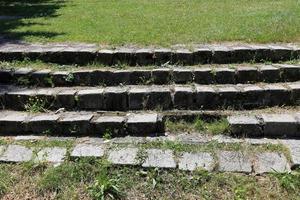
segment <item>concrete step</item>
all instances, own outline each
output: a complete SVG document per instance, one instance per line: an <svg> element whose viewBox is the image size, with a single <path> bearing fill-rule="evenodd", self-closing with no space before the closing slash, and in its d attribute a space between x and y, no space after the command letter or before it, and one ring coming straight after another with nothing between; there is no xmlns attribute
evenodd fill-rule
<svg viewBox="0 0 300 200"><path fill-rule="evenodd" d="M4 61L21 60L36 60L36 59L48 62L63 64L76 64L99 63L107 65L121 64L132 65L148 65L170 63L174 64L179 63L185 65L189 65L207 63L229 63L252 62L271 61L275 62L294 59L298 59L300 56L300 47L292 44L275 44L253 45L249 44L241 45L195 45L187 47L172 47L172 49L158 48L126 48L122 47L104 49L96 45L76 44L47 44L43 45L39 44L12 44L8 43L0 46L0 60Z"/></svg>
<svg viewBox="0 0 300 200"><path fill-rule="evenodd" d="M46 162L54 164L59 164L68 159L67 154L71 160L87 157L101 158L107 160L114 165L126 165L147 168L161 168L186 170L191 171L201 168L202 170L220 172L236 172L250 174L260 174L272 172L282 173L291 171L291 168L297 167L299 163L294 163L295 157L289 160L291 154L283 151L283 146L287 143L281 141L277 141L277 145L273 143L257 144L246 143L242 141L238 143L229 143L225 144L211 141L206 143L183 144L177 141L163 140L151 140L140 142L128 143L128 138L118 138L120 143L114 143L110 141L104 141L98 138L89 138L69 139L67 143L72 145L67 147L53 145L53 141L64 141L57 138L42 139L44 145L52 141L52 145L47 147L39 146L35 147L35 145L26 146L26 140L22 141L10 138L8 143L3 142L0 146L0 162L13 162L17 163L30 161L37 162ZM173 144L182 147L182 149L175 149L169 144ZM265 146L277 147L277 150L268 150ZM295 144L300 141L293 141ZM27 141L35 141L30 139Z"/></svg>
<svg viewBox="0 0 300 200"><path fill-rule="evenodd" d="M0 135L7 135L30 134L44 135L71 136L87 135L90 136L102 136L112 137L130 135L137 135L141 136L146 135L158 135L164 132L164 123L161 116L154 112L124 113L119 114L117 113L108 113L78 112L70 112L56 113L52 112L46 113L33 113L9 111L0 111Z"/></svg>
<svg viewBox="0 0 300 200"><path fill-rule="evenodd" d="M162 85L175 83L178 84L194 83L201 84L230 84L267 82L265 83L285 82L300 81L300 65L278 64L274 64L272 65L246 65L226 67L222 66L212 67L205 66L197 67L177 67L163 68L141 69L116 70L112 69L108 70L104 68L99 70L93 69L66 71L36 70L28 68L4 69L0 70L0 83L6 84L29 85L46 87L71 86L95 86L104 85L108 86L127 85L148 85L153 84Z"/></svg>
<svg viewBox="0 0 300 200"><path fill-rule="evenodd" d="M290 138L300 138L300 112L297 113L289 114L285 113L281 114L277 113L278 114L259 114L255 115L251 114L237 115L230 116L227 118L230 125L230 130L233 135L247 137L259 137Z"/></svg>
<svg viewBox="0 0 300 200"><path fill-rule="evenodd" d="M222 109L226 108L241 109L246 109L261 108L271 106L294 105L299 105L300 101L300 82L291 82L287 83L262 84L214 85L199 85L195 84L183 85L141 86L132 85L113 87L67 87L39 88L17 87L9 85L0 85L0 101L2 106L7 109L20 110L29 109L35 107L51 110L62 108L69 110L95 110L116 111L139 110L155 110L188 109L192 110L199 109Z"/></svg>

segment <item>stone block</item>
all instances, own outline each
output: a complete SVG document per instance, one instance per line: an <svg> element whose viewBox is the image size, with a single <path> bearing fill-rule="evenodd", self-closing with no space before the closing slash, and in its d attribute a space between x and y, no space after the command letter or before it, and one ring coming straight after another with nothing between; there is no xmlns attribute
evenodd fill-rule
<svg viewBox="0 0 300 200"><path fill-rule="evenodd" d="M290 167L285 156L281 153L271 152L264 152L266 153L261 153L257 155L256 156L256 161L254 167L254 169L255 173L260 174L271 172L281 173L290 172Z"/></svg>
<svg viewBox="0 0 300 200"><path fill-rule="evenodd" d="M137 135L141 136L142 135L146 135L160 133L164 130L158 130L158 115L155 113L129 113L127 117L127 132L132 135Z"/></svg>
<svg viewBox="0 0 300 200"><path fill-rule="evenodd" d="M254 116L229 116L227 119L230 125L230 130L232 134L237 136L252 137L259 137L263 136L262 127L260 124L259 120Z"/></svg>
<svg viewBox="0 0 300 200"><path fill-rule="evenodd" d="M279 69L270 65L264 65L259 68L260 76L260 80L264 82L270 83L274 83L280 81L281 77L280 79L280 73Z"/></svg>
<svg viewBox="0 0 300 200"><path fill-rule="evenodd" d="M118 65L122 64L129 65L131 66L136 65L136 61L135 50L131 48L122 48L115 50L113 62L114 65Z"/></svg>
<svg viewBox="0 0 300 200"><path fill-rule="evenodd" d="M151 83L151 70L131 70L129 74L129 81L128 83L133 85L142 84L147 84Z"/></svg>
<svg viewBox="0 0 300 200"><path fill-rule="evenodd" d="M149 95L149 96L144 97L145 101L144 100L146 108L147 109L151 110L155 109L159 109L166 110L171 108L172 106L172 100L170 88L167 86L153 86L150 88Z"/></svg>
<svg viewBox="0 0 300 200"><path fill-rule="evenodd" d="M154 52L154 59L155 65L158 65L159 66L167 64L171 62L172 52L170 49L166 49L162 48L163 49L155 49Z"/></svg>
<svg viewBox="0 0 300 200"><path fill-rule="evenodd" d="M148 99L150 94L150 89L149 91L148 87L142 86L137 86L129 89L128 94L128 100L129 110L140 110L145 108L146 107L147 99Z"/></svg>
<svg viewBox="0 0 300 200"><path fill-rule="evenodd" d="M233 51L227 47L223 46L213 46L211 47L212 51L212 63L220 64L224 64L229 63L231 62L232 54Z"/></svg>
<svg viewBox="0 0 300 200"><path fill-rule="evenodd" d="M139 164L139 161L137 160L138 148L121 148L123 149L111 150L108 154L108 161L112 163L112 164L127 165L135 165Z"/></svg>
<svg viewBox="0 0 300 200"><path fill-rule="evenodd" d="M238 172L251 173L252 171L252 164L250 159L246 154L245 156L242 152L226 151L222 151L218 153L219 165L219 171L224 172Z"/></svg>
<svg viewBox="0 0 300 200"><path fill-rule="evenodd" d="M263 106L267 105L267 101L266 96L267 95L266 91L262 88L258 86L254 85L247 85L243 87L242 88L242 92L240 96L238 98L240 102L239 104L244 108L247 109L263 107Z"/></svg>
<svg viewBox="0 0 300 200"><path fill-rule="evenodd" d="M73 84L74 78L73 74L71 72L65 71L55 71L57 72L53 72L51 76L52 76L52 79L54 86L71 86Z"/></svg>
<svg viewBox="0 0 300 200"><path fill-rule="evenodd" d="M51 79L51 70L43 69L45 70L41 70L35 71L32 73L31 74L31 80L34 85L45 86L52 86L53 83Z"/></svg>
<svg viewBox="0 0 300 200"><path fill-rule="evenodd" d="M193 60L193 53L187 49L177 49L179 50L174 50L176 51L172 53L172 58L171 63L174 64L192 65L193 65L194 61Z"/></svg>
<svg viewBox="0 0 300 200"><path fill-rule="evenodd" d="M92 85L91 82L91 77L92 71L90 70L79 70L72 72L72 73L74 77L74 80L73 81L75 85L84 86L88 86Z"/></svg>
<svg viewBox="0 0 300 200"><path fill-rule="evenodd" d="M114 74L115 73L109 70L95 70L93 71L92 71L90 76L91 84L91 85L96 86L106 86L117 85L119 84L119 80L115 78Z"/></svg>
<svg viewBox="0 0 300 200"><path fill-rule="evenodd" d="M109 65L109 66L113 64L114 51L112 50L105 49L98 51L96 61L100 63L105 65Z"/></svg>
<svg viewBox="0 0 300 200"><path fill-rule="evenodd" d="M257 68L253 67L237 67L236 72L236 83L254 83L259 81L259 72Z"/></svg>
<svg viewBox="0 0 300 200"><path fill-rule="evenodd" d="M0 134L4 135L12 135L21 134L26 131L26 125L28 117L29 116L28 113L18 112L10 112L0 117Z"/></svg>
<svg viewBox="0 0 300 200"><path fill-rule="evenodd" d="M268 59L274 62L290 60L292 59L292 49L289 48L284 46L278 45L268 45L269 49L270 47L271 52L269 56L270 58Z"/></svg>
<svg viewBox="0 0 300 200"><path fill-rule="evenodd" d="M128 109L127 104L127 92L128 88L126 87L106 87L103 94L104 98L104 106L105 110L114 111L124 111Z"/></svg>
<svg viewBox="0 0 300 200"><path fill-rule="evenodd" d="M154 84L160 85L169 84L171 82L172 72L170 69L166 68L159 68L161 69L156 69L152 70L152 74L151 77Z"/></svg>
<svg viewBox="0 0 300 200"><path fill-rule="evenodd" d="M65 108L70 110L75 108L76 103L75 96L77 92L77 90L75 89L62 88L61 91L58 92L55 99L55 104L54 102L53 106L58 109L61 108Z"/></svg>
<svg viewBox="0 0 300 200"><path fill-rule="evenodd" d="M85 135L91 132L91 126L90 122L93 117L93 115L91 114L80 113L72 112L68 112L70 113L66 113L62 114L62 115L58 121L59 131L59 133L67 135L75 135L73 136L80 135Z"/></svg>
<svg viewBox="0 0 300 200"><path fill-rule="evenodd" d="M248 46L231 46L232 52L231 62L234 63L250 62L250 61L254 60L255 56L255 50Z"/></svg>
<svg viewBox="0 0 300 200"><path fill-rule="evenodd" d="M212 57L212 52L209 48L203 47L199 47L195 48L193 52L194 64L206 64L211 63Z"/></svg>
<svg viewBox="0 0 300 200"><path fill-rule="evenodd" d="M174 108L179 109L191 109L196 107L195 102L195 94L192 87L191 86L187 86L181 85L183 86L175 86L174 93Z"/></svg>
<svg viewBox="0 0 300 200"><path fill-rule="evenodd" d="M36 158L34 159L36 163L37 162L47 162L56 164L61 163L63 162L67 152L67 150L66 148L52 147L48 147L43 149L38 152Z"/></svg>
<svg viewBox="0 0 300 200"><path fill-rule="evenodd" d="M235 82L235 71L234 69L224 68L215 68L212 73L213 73L215 74L214 78L216 83L221 84L234 84Z"/></svg>
<svg viewBox="0 0 300 200"><path fill-rule="evenodd" d="M175 68L173 71L173 80L175 83L182 84L189 83L193 82L193 73L191 69L185 69Z"/></svg>
<svg viewBox="0 0 300 200"><path fill-rule="evenodd" d="M287 114L263 114L260 116L264 124L264 135L267 137L271 137L294 136L298 133L297 126L297 121L295 117L295 116Z"/></svg>
<svg viewBox="0 0 300 200"><path fill-rule="evenodd" d="M267 106L275 106L286 105L290 105L292 100L292 96L290 91L286 88L283 86L278 84L274 84L274 85L269 84L264 86L263 87L266 93L265 101Z"/></svg>
<svg viewBox="0 0 300 200"><path fill-rule="evenodd" d="M295 65L281 64L274 64L274 66L278 67L280 72L281 78L281 80L285 82L294 81L299 81L300 79L300 66Z"/></svg>
<svg viewBox="0 0 300 200"><path fill-rule="evenodd" d="M104 151L105 151L103 146L91 144L77 144L71 153L71 157L103 157L104 155Z"/></svg>
<svg viewBox="0 0 300 200"><path fill-rule="evenodd" d="M291 89L292 95L292 104L295 105L300 105L300 84L299 82L295 82L293 83L289 83L287 84L290 89Z"/></svg>
<svg viewBox="0 0 300 200"><path fill-rule="evenodd" d="M78 91L77 95L78 103L77 101L77 106L81 109L93 110L95 109L102 110L106 108L105 104L104 89L100 88L96 89L92 89L82 90Z"/></svg>
<svg viewBox="0 0 300 200"><path fill-rule="evenodd" d="M18 68L20 69L16 69L13 73L13 79L17 84L22 85L28 85L32 84L31 73L35 71L34 70L30 68Z"/></svg>
<svg viewBox="0 0 300 200"><path fill-rule="evenodd" d="M26 130L31 133L38 134L55 134L55 132L57 128L57 120L58 120L60 116L55 114L43 113L39 114L37 114L33 116L30 117L27 122L27 128Z"/></svg>
<svg viewBox="0 0 300 200"><path fill-rule="evenodd" d="M32 99L33 101L36 94L36 91L31 89L21 88L17 88L19 89L16 89L6 93L5 98L5 105L8 109L9 108L16 110L23 110L25 109L25 105L29 104Z"/></svg>
<svg viewBox="0 0 300 200"><path fill-rule="evenodd" d="M221 108L226 108L231 107L240 108L241 106L239 100L240 95L241 97L241 91L235 87L233 86L218 86L217 89L218 89L219 99L218 106Z"/></svg>
<svg viewBox="0 0 300 200"><path fill-rule="evenodd" d="M214 165L215 165L213 157L210 153L201 152L199 153L183 153L182 157L179 160L179 169L193 171L197 169L203 169L208 171L212 171L214 169Z"/></svg>
<svg viewBox="0 0 300 200"><path fill-rule="evenodd" d="M194 79L195 83L202 84L210 84L214 83L214 75L211 68L195 68L194 71Z"/></svg>
<svg viewBox="0 0 300 200"><path fill-rule="evenodd" d="M154 51L151 49L140 49L138 50L137 50L135 54L136 56L136 63L140 66L149 65L153 65L154 63Z"/></svg>
<svg viewBox="0 0 300 200"><path fill-rule="evenodd" d="M10 83L13 79L12 80L13 76L11 70L1 69L0 72L0 83Z"/></svg>
<svg viewBox="0 0 300 200"><path fill-rule="evenodd" d="M0 157L0 161L5 162L26 162L31 160L33 154L32 150L23 146L17 145L9 145L2 155Z"/></svg>
<svg viewBox="0 0 300 200"><path fill-rule="evenodd" d="M147 157L142 165L143 167L147 167L164 168L176 168L176 164L173 153L171 150L150 149L149 149L147 151L146 149Z"/></svg>
<svg viewBox="0 0 300 200"><path fill-rule="evenodd" d="M201 109L211 109L216 108L217 104L218 100L219 102L219 98L218 94L214 89L214 88L210 86L206 86L196 85L196 103L198 108Z"/></svg>
<svg viewBox="0 0 300 200"><path fill-rule="evenodd" d="M300 140L295 140L289 139L291 140L281 140L283 144L287 146L290 151L291 155L292 168L295 168L300 167Z"/></svg>
<svg viewBox="0 0 300 200"><path fill-rule="evenodd" d="M98 117L95 117L92 122L94 129L93 127L93 132L97 135L102 135L107 131L109 131L112 135L113 136L122 136L125 132L125 117L121 116L102 116Z"/></svg>

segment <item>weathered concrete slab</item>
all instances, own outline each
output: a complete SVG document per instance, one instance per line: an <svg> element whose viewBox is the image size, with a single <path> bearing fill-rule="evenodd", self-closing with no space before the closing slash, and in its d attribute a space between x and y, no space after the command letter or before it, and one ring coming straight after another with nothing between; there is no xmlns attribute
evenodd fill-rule
<svg viewBox="0 0 300 200"><path fill-rule="evenodd" d="M261 153L256 156L256 159L254 167L254 171L259 174L271 172L277 172L279 173L288 172L290 171L290 167L285 156L281 153L271 152L264 152L266 153Z"/></svg>
<svg viewBox="0 0 300 200"><path fill-rule="evenodd" d="M252 171L252 164L250 158L249 159L248 155L245 155L241 152L227 151L222 151L218 153L219 165L219 171L230 172L240 172L251 173Z"/></svg>
<svg viewBox="0 0 300 200"><path fill-rule="evenodd" d="M295 168L300 166L300 140L295 140L292 139L288 140L280 140L281 142L289 148L291 155L292 168Z"/></svg>
<svg viewBox="0 0 300 200"><path fill-rule="evenodd" d="M297 127L297 121L295 117L295 116L287 114L263 114L262 113L261 118L264 124L264 129L263 127L264 133L264 135L269 137L286 136L296 136L298 132Z"/></svg>
<svg viewBox="0 0 300 200"><path fill-rule="evenodd" d="M179 169L183 170L187 170L192 171L198 169L203 169L208 171L212 171L214 168L214 164L215 166L214 160L211 154L202 152L204 153L199 152L201 153L183 153L182 157L179 160Z"/></svg>
<svg viewBox="0 0 300 200"><path fill-rule="evenodd" d="M23 162L30 161L32 158L33 153L32 150L23 146L17 145L9 145L2 155L0 157L0 161L5 162Z"/></svg>
<svg viewBox="0 0 300 200"><path fill-rule="evenodd" d="M100 145L90 144L79 144L75 146L75 147L71 153L71 157L102 157L104 155L105 149L104 147Z"/></svg>
<svg viewBox="0 0 300 200"><path fill-rule="evenodd" d="M59 163L63 162L67 152L67 149L65 148L53 147L49 148L45 148L40 151L37 153L37 157L35 159L36 162L46 162L55 163Z"/></svg>
<svg viewBox="0 0 300 200"><path fill-rule="evenodd" d="M137 159L138 151L139 151L138 148L120 148L122 149L112 150L108 153L108 161L112 163L112 164L129 165L135 165L139 164L138 157Z"/></svg>
<svg viewBox="0 0 300 200"><path fill-rule="evenodd" d="M144 167L149 167L166 168L176 168L176 161L175 163L173 152L170 150L151 149L148 149L147 151L146 149L147 157L142 165Z"/></svg>
<svg viewBox="0 0 300 200"><path fill-rule="evenodd" d="M227 119L230 125L230 130L232 134L239 136L246 136L252 137L250 136L259 137L263 135L263 133L262 128L258 119L254 116L248 116L242 115L244 116L229 116Z"/></svg>
<svg viewBox="0 0 300 200"><path fill-rule="evenodd" d="M127 117L127 129L129 133L134 134L140 135L143 134L148 134L155 133L159 132L159 133L163 130L159 130L158 123L158 117L157 113L129 113Z"/></svg>

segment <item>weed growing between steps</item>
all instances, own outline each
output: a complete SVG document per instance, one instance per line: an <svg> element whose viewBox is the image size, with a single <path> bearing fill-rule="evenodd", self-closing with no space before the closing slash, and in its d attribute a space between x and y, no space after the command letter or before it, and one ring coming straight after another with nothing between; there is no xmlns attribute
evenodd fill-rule
<svg viewBox="0 0 300 200"><path fill-rule="evenodd" d="M29 199L111 199L200 199L210 199L297 199L300 191L300 171L297 170L292 173L280 174L275 173L261 176L254 176L232 173L213 173L200 170L192 172L188 172L176 170L150 169L145 169L121 166L115 167L104 161L91 158L89 159L82 159L73 161L69 161L57 167L53 167L48 165L27 163L21 164L0 164L0 194L3 199L22 199L25 197Z"/></svg>
<svg viewBox="0 0 300 200"><path fill-rule="evenodd" d="M214 135L221 134L229 134L229 125L228 121L224 118L223 118L209 122L207 122L199 118L197 118L192 122L188 122L183 120L176 122L168 120L166 122L166 130L173 133L192 132L196 132Z"/></svg>

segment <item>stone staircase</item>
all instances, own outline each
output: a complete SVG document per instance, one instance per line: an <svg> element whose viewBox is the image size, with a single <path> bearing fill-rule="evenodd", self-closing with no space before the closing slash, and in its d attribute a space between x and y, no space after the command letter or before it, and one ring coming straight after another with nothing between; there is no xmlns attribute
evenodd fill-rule
<svg viewBox="0 0 300 200"><path fill-rule="evenodd" d="M23 137L27 140L39 140L44 136L60 140L65 137L90 137L119 139L124 142L129 138L136 145L141 138L146 143L150 143L157 139L160 143L167 142L182 142L177 135L170 139L174 134L166 132L166 124L168 120L178 121L182 120L187 122L199 118L207 122L222 118L228 120L230 137L227 137L226 144L243 142L248 139L255 138L251 145L266 145L275 141L289 149L290 156L280 152L263 152L245 156L239 151L218 150L214 153L200 152L183 152L182 156L174 157L172 149L148 148L143 150L146 157L136 163L136 158L140 154L137 146L122 147L121 150L108 148L104 141L93 143L75 142L73 149L64 148L60 149L46 148L38 155L47 153L46 160L52 163L56 155L60 155L57 163L62 162L68 151L71 157L92 156L105 157L115 164L130 164L145 167L179 168L186 170L193 170L200 167L210 170L264 173L275 169L284 172L299 166L300 154L300 140L296 139L300 137L300 64L280 64L276 62L300 58L299 46L289 45L273 45L221 46L195 47L191 50L183 49L99 49L95 46L65 45L5 45L0 48L0 60L7 61L27 59L38 59L62 64L71 63L82 64L95 62L111 66L115 64L140 65L140 67L128 67L124 69L116 69L112 67L94 68L83 67L79 69L62 70L57 69L13 68L4 68L0 70L0 104L3 108L0 112L0 134L5 139ZM0 161L18 162L32 160L32 149L10 142L0 147ZM202 133L198 133L184 145L202 145L208 142L198 141L197 137ZM226 65L195 65L201 63L231 63ZM201 135L212 141L222 142L210 136ZM271 64L257 63L263 60L275 62ZM233 64L250 60L252 64ZM280 112L272 111L279 108ZM239 166L234 163L244 163Z"/></svg>

